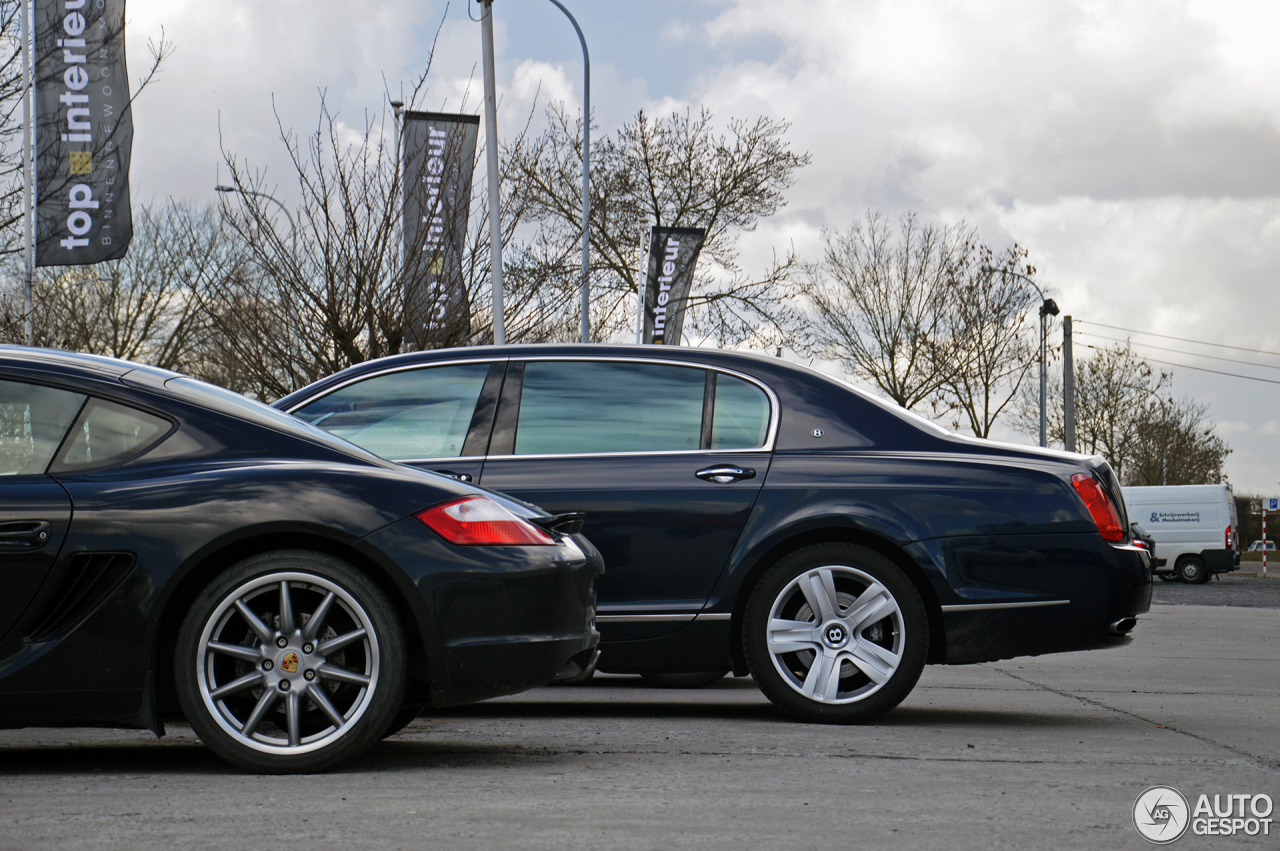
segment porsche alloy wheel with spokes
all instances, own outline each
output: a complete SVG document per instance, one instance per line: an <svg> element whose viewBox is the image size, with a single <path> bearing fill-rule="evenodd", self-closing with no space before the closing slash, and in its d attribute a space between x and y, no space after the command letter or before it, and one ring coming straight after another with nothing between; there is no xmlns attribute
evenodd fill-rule
<svg viewBox="0 0 1280 851"><path fill-rule="evenodd" d="M199 597L179 637L176 677L183 708L196 731L211 749L235 763L258 771L295 772L319 770L361 752L379 738L400 706L405 686L404 641L386 596L362 574L337 559L317 553L290 551L264 554L244 561L216 579Z"/></svg>
<svg viewBox="0 0 1280 851"><path fill-rule="evenodd" d="M897 705L911 691L922 670L927 649L927 621L918 593L899 568L879 553L846 544L822 544L805 548L780 561L763 578L750 598L744 623L748 663L763 692L782 709L805 720L840 723L862 722Z"/></svg>

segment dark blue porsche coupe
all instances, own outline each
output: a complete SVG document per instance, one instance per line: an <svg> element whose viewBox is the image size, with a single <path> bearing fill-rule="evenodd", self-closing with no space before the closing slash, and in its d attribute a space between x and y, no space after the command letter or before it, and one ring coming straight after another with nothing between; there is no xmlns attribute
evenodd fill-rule
<svg viewBox="0 0 1280 851"><path fill-rule="evenodd" d="M1104 459L960 437L823 375L776 358L716 350L637 346L526 345L413 353L361 364L280 400L277 407L381 455L529 500L551 511L585 510L585 533L603 554L608 570L599 583L600 670L654 675L748 673L780 708L804 720L846 723L866 720L895 706L910 692L927 662L955 664L1122 645L1151 600L1149 554L1132 543L1119 484Z"/></svg>
<svg viewBox="0 0 1280 851"><path fill-rule="evenodd" d="M177 374L115 360L32 349L0 348L0 727L97 724L142 727L163 734L162 718L180 711L210 749L234 764L259 772L314 772L352 758L429 707L442 707L517 692L587 668L595 655L594 584L603 566L598 553L579 533L581 515L558 516L454 480L391 463L265 406Z"/></svg>

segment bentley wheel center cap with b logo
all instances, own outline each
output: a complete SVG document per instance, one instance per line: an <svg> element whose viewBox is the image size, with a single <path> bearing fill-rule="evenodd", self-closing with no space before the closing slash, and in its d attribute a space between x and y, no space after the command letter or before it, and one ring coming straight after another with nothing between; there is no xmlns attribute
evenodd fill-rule
<svg viewBox="0 0 1280 851"><path fill-rule="evenodd" d="M298 653L294 651L290 651L280 659L279 666L282 671L286 673L292 674L297 672L299 665L299 658Z"/></svg>
<svg viewBox="0 0 1280 851"><path fill-rule="evenodd" d="M833 622L823 626L823 639L827 646L833 649L838 649L846 645L849 639L849 634L845 625L840 622Z"/></svg>

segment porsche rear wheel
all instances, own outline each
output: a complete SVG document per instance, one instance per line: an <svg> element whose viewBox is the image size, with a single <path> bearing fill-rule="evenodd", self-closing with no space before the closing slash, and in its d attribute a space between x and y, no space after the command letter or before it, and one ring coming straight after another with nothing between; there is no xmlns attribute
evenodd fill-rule
<svg viewBox="0 0 1280 851"><path fill-rule="evenodd" d="M324 770L363 753L384 735L401 707L407 684L405 639L393 609L383 592L364 574L339 559L320 553L297 550L265 553L248 558L216 577L195 600L178 636L174 677L184 714L206 746L228 762L259 773L306 773Z"/></svg>
<svg viewBox="0 0 1280 851"><path fill-rule="evenodd" d="M427 707L427 703L416 703L409 705L403 706L394 717L390 726L383 734L382 738L389 738L397 734L418 718Z"/></svg>
<svg viewBox="0 0 1280 851"><path fill-rule="evenodd" d="M766 696L782 710L801 720L820 723L862 723L896 707L914 687L922 671L928 650L928 622L922 601L913 584L895 564L879 553L859 546L833 543L808 546L783 558L765 573L750 596L743 623L746 657L751 673Z"/></svg>

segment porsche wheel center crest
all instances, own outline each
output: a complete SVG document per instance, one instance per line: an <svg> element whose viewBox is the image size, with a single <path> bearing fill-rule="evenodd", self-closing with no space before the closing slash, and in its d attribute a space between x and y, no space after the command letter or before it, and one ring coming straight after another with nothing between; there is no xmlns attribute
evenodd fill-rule
<svg viewBox="0 0 1280 851"><path fill-rule="evenodd" d="M297 672L299 665L299 657L297 652L291 651L283 656L278 665L283 672L291 674Z"/></svg>

